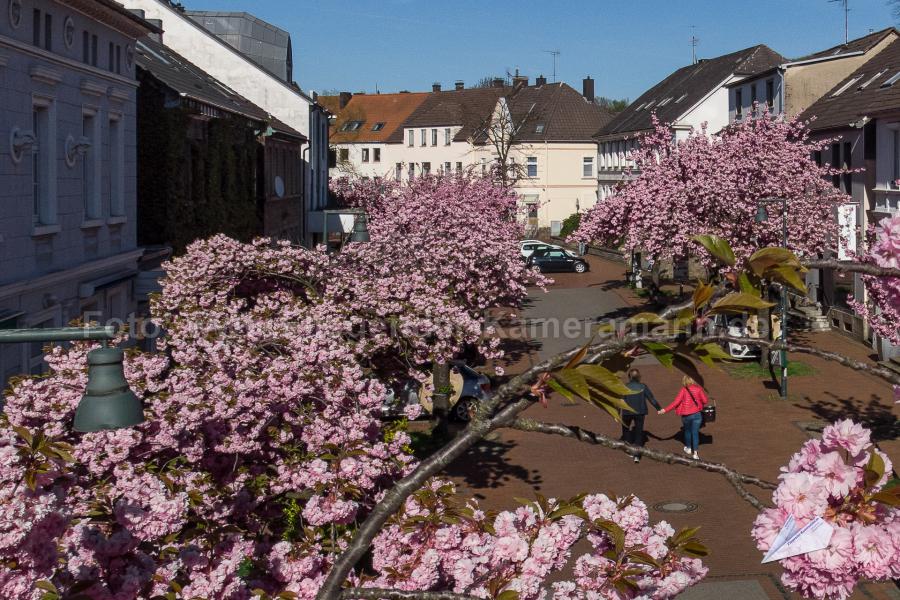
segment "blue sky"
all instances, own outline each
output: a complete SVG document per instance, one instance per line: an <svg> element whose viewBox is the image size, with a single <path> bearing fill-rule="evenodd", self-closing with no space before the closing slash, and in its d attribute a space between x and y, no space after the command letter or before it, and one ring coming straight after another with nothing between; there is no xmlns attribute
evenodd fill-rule
<svg viewBox="0 0 900 600"><path fill-rule="evenodd" d="M791 58L844 42L844 21L841 3L821 0L290 0L181 0L189 9L248 11L291 32L294 51L294 77L305 90L389 91L429 91L432 83L439 80L447 90L459 78L468 85L487 75L502 75L517 68L532 79L542 73L551 80L552 58L545 50L559 50L557 78L580 89L582 77L593 76L597 95L635 99L648 87L691 60L691 25L696 26L699 57L710 57L762 43ZM888 0L850 0L850 38L896 24Z"/></svg>

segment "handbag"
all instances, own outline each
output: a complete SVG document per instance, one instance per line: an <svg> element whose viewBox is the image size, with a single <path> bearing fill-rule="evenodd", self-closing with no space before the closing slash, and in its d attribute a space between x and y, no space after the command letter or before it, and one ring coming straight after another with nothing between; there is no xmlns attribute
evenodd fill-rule
<svg viewBox="0 0 900 600"><path fill-rule="evenodd" d="M703 424L715 422L716 418L716 408L715 401L711 399L711 403L701 408L701 416ZM685 388L695 405L699 404L693 396L689 388L685 387Z"/></svg>

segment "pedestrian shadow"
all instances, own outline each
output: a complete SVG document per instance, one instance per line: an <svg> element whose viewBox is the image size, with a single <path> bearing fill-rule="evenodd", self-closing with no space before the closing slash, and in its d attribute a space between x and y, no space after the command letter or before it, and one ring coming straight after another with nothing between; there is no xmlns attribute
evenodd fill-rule
<svg viewBox="0 0 900 600"><path fill-rule="evenodd" d="M498 488L507 485L514 480L518 480L532 487L535 491L540 490L543 479L539 471L511 463L506 455L518 444L512 441L482 440L479 444L471 448L463 455L445 468L444 473L450 477L463 479L469 488L476 489Z"/></svg>
<svg viewBox="0 0 900 600"><path fill-rule="evenodd" d="M808 410L829 423L848 418L872 430L872 441L893 440L900 437L900 421L894 415L892 411L893 401L872 393L868 401L852 397L840 397L830 391L823 394L830 399L813 399L807 395L804 399L806 404L796 403L795 406Z"/></svg>
<svg viewBox="0 0 900 600"><path fill-rule="evenodd" d="M645 430L644 434L645 442L646 444L651 438L657 441L667 441L676 440L683 444L685 439L684 434L684 429L682 428L671 435L667 436L659 436ZM701 430L699 433L698 440L700 445L709 445L713 443L714 439L713 435L705 433Z"/></svg>

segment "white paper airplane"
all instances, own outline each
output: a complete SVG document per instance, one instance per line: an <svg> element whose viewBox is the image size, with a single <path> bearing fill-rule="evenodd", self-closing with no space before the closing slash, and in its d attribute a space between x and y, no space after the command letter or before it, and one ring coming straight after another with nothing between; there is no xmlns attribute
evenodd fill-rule
<svg viewBox="0 0 900 600"><path fill-rule="evenodd" d="M833 527L818 516L805 526L798 530L792 514L787 520L773 542L769 550L761 562L766 563L827 548L833 533Z"/></svg>

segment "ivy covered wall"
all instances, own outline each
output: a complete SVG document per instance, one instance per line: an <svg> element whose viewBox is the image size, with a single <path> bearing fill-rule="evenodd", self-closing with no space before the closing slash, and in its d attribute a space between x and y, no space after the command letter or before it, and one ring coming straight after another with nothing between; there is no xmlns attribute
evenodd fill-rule
<svg viewBox="0 0 900 600"><path fill-rule="evenodd" d="M193 240L223 233L245 242L262 233L262 196L258 183L262 152L251 122L236 116L202 119L183 106L166 107L167 91L146 71L140 70L137 106L138 170L138 243L142 245L168 244L179 254Z"/></svg>

